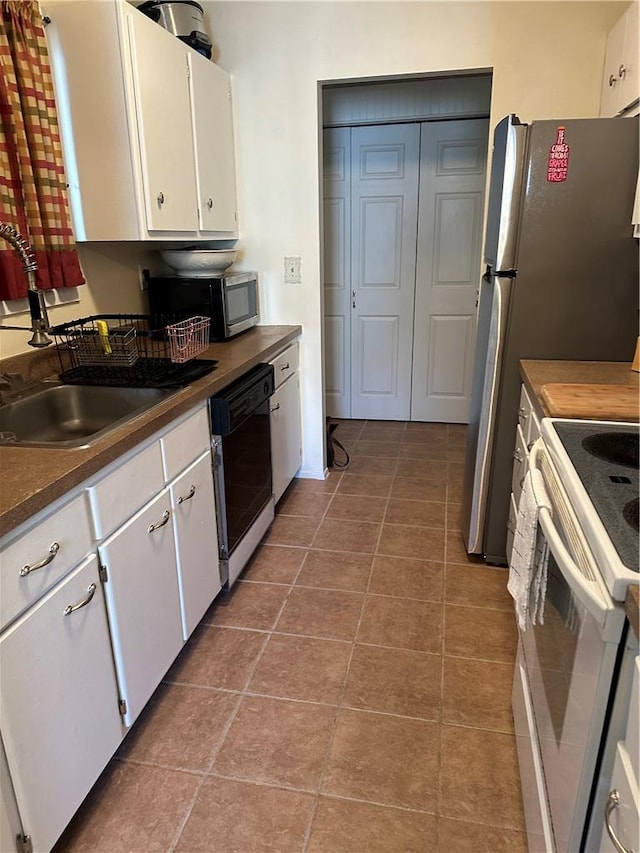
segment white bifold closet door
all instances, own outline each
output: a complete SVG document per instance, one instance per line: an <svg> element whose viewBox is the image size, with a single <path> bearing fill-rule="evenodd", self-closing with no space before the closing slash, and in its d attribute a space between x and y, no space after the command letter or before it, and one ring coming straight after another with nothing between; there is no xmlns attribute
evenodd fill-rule
<svg viewBox="0 0 640 853"><path fill-rule="evenodd" d="M486 119L325 129L324 138L325 338L326 406L333 417L464 422L468 414L475 329L475 298L479 275L488 126Z"/></svg>

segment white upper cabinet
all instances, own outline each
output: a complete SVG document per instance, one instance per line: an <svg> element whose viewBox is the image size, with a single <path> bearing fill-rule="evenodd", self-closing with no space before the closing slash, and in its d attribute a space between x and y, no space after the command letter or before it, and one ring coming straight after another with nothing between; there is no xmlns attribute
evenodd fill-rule
<svg viewBox="0 0 640 853"><path fill-rule="evenodd" d="M228 74L216 65L194 51L189 52L191 111L193 122L193 136L196 155L195 159L197 180L199 227L202 232L217 231L237 231L234 139L230 79Z"/></svg>
<svg viewBox="0 0 640 853"><path fill-rule="evenodd" d="M133 86L133 119L137 124L145 220L148 231L191 231L197 229L197 208L195 174L195 164L191 131L191 113L188 91L185 86L188 72L187 56L182 43L175 37L163 37L161 64L159 69L158 38L158 25L146 17L133 11L125 15Z"/></svg>
<svg viewBox="0 0 640 853"><path fill-rule="evenodd" d="M637 114L640 95L639 57L640 0L634 0L609 33L607 45L602 85L600 116L611 116L623 112L635 104L636 109L629 112Z"/></svg>
<svg viewBox="0 0 640 853"><path fill-rule="evenodd" d="M43 0L42 10L52 19L46 30L50 50L75 235L78 241L221 239L237 238L235 171L229 75L123 0Z"/></svg>

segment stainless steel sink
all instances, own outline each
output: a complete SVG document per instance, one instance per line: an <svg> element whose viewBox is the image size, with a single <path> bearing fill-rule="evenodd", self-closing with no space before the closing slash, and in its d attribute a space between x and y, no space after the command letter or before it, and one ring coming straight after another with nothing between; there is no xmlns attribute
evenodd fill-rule
<svg viewBox="0 0 640 853"><path fill-rule="evenodd" d="M88 446L128 420L150 408L174 392L170 390L149 388L129 388L75 385L66 385L56 381L43 381L32 386L21 393L19 397L0 406L0 445L56 447L74 448Z"/></svg>

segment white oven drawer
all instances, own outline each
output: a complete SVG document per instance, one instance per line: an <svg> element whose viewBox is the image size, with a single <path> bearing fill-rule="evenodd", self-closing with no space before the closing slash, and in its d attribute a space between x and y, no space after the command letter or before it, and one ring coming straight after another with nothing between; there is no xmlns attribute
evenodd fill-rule
<svg viewBox="0 0 640 853"><path fill-rule="evenodd" d="M617 803L608 800L603 817L603 828L599 849L600 853L616 853L619 849L613 841L612 834L623 847L630 851L640 851L640 793L637 780L633 772L629 755L623 743L618 743L616 750L616 756L612 776L610 797L614 796L613 792L617 792Z"/></svg>

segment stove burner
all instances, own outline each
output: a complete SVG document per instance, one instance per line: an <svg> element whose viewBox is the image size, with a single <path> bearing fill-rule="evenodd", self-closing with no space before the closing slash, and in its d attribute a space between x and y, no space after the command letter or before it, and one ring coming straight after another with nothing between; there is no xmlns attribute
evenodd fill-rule
<svg viewBox="0 0 640 853"><path fill-rule="evenodd" d="M640 498L636 498L628 502L623 509L623 516L629 525L637 531L640 531Z"/></svg>
<svg viewBox="0 0 640 853"><path fill-rule="evenodd" d="M582 441L582 446L592 455L614 464L635 469L639 468L640 455L638 434L630 432L606 432L587 436Z"/></svg>

